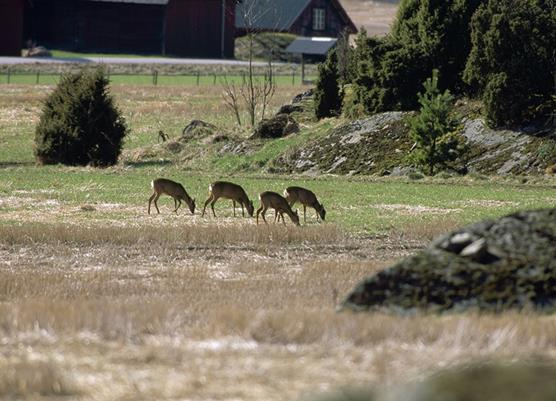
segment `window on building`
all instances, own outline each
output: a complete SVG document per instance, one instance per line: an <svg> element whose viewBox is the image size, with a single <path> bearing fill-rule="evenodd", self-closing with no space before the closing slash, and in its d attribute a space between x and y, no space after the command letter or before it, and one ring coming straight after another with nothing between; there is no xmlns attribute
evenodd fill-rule
<svg viewBox="0 0 556 401"><path fill-rule="evenodd" d="M313 30L324 30L325 28L325 9L321 8L314 8L313 11Z"/></svg>

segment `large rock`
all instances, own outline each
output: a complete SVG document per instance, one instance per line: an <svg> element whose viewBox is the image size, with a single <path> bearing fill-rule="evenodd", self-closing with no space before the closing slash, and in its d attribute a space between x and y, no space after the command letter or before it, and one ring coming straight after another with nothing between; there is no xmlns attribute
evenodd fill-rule
<svg viewBox="0 0 556 401"><path fill-rule="evenodd" d="M351 292L343 303L343 307L356 310L383 310L403 313L419 311L460 311L472 308L480 310L497 311L528 308L536 310L552 311L556 305L556 209L539 210L518 212L495 220L487 220L460 229L433 241L429 248L363 281Z"/></svg>
<svg viewBox="0 0 556 401"><path fill-rule="evenodd" d="M415 386L409 386L399 394L393 394L389 397L384 397L379 401L518 401L549 401L556 400L556 384L553 379L556 373L556 367L550 362L536 361L532 363L523 362L507 365L500 363L477 363L464 367L453 368L431 376Z"/></svg>
<svg viewBox="0 0 556 401"><path fill-rule="evenodd" d="M262 120L256 128L251 138L280 138L299 131L299 125L289 114L278 114L271 118Z"/></svg>
<svg viewBox="0 0 556 401"><path fill-rule="evenodd" d="M205 122L201 120L193 120L182 130L182 139L190 139L207 137L215 134L219 131L218 127L213 124Z"/></svg>
<svg viewBox="0 0 556 401"><path fill-rule="evenodd" d="M556 383L553 379L556 374L556 366L549 360L534 360L507 364L500 362L476 362L461 366L453 367L429 376L422 381L377 389L353 388L345 387L332 392L306 399L310 401L525 401L556 401Z"/></svg>

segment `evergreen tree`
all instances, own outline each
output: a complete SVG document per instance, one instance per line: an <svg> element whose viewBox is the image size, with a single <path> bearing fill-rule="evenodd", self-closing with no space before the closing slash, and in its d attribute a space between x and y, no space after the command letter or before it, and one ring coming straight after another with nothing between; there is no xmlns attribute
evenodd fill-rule
<svg viewBox="0 0 556 401"><path fill-rule="evenodd" d="M333 50L328 54L326 61L318 66L318 78L316 84L314 97L315 107L315 116L319 119L326 117L336 116L340 114L342 99L339 84L338 64L336 52L337 51Z"/></svg>
<svg viewBox="0 0 556 401"><path fill-rule="evenodd" d="M432 69L439 69L441 78L440 87L449 89L460 94L466 88L462 80L462 74L470 47L469 24L472 15L482 0L401 0L397 18L390 35L385 38L368 38L358 37L354 54L355 69L354 86L355 95L352 107L363 106L367 113L373 113L389 110L410 110L418 107L417 94L423 81L428 77Z"/></svg>
<svg viewBox="0 0 556 401"><path fill-rule="evenodd" d="M475 93L482 97L487 122L494 126L518 124L549 116L554 109L556 58L556 13L553 1L543 0L490 0L478 9L472 20L472 49L466 67L464 77Z"/></svg>
<svg viewBox="0 0 556 401"><path fill-rule="evenodd" d="M40 119L35 131L35 155L38 162L42 164L93 165L98 166L114 165L117 161L127 129L124 119L113 103L112 97L108 93L108 86L109 82L102 68L92 71L84 71L74 74L67 74L62 77L58 85L45 101Z"/></svg>
<svg viewBox="0 0 556 401"><path fill-rule="evenodd" d="M463 150L456 134L458 122L451 114L453 107L453 98L447 89L442 94L438 88L438 71L434 69L432 77L426 80L424 84L425 92L418 96L421 107L418 115L411 122L411 134L416 143L414 154L415 161L428 169L430 175L434 175L434 170L437 165L445 165L449 162L455 160Z"/></svg>

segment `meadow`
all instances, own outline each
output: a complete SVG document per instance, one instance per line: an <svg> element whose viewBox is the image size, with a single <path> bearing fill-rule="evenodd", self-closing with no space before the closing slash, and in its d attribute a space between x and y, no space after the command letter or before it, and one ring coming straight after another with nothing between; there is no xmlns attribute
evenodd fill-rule
<svg viewBox="0 0 556 401"><path fill-rule="evenodd" d="M556 320L552 317L521 313L399 317L381 314L355 314L335 311L339 302L359 280L426 246L433 237L468 223L522 209L554 206L556 187L553 179L540 177L434 177L416 181L405 178L271 175L254 169L232 174L228 168L242 162L243 155L228 163L122 163L109 169L35 165L33 155L34 127L40 116L41 102L53 88L47 85L3 85L0 92L0 398L111 400L299 400L342 386L369 387L394 386L408 380L418 380L442 368L484 358L512 361L539 355L556 358ZM159 128L176 138L191 119L202 119L247 137L249 129L235 127L232 115L224 109L219 86L169 86L114 85L111 90L130 127L125 151L156 145ZM258 207L257 193L267 189L280 192L291 183L313 188L327 209L327 223L316 223L314 211L308 210L307 223L298 228L291 225L256 225L253 218L232 217L231 202L220 200L216 206L217 218L200 215L210 181L226 178L242 184ZM198 205L194 216L185 207L172 214L173 201L165 196L159 202L161 214L146 214L151 179L162 176L181 181ZM304 146L300 138L311 135L311 123L305 123L300 137L266 145L259 151L269 155L277 147ZM274 109L307 87L281 85L273 101ZM339 122L328 120L320 123L332 127Z"/></svg>

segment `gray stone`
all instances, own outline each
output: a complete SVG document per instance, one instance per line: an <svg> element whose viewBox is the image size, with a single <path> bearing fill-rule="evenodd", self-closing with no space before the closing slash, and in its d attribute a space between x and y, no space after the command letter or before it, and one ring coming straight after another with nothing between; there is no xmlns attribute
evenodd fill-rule
<svg viewBox="0 0 556 401"><path fill-rule="evenodd" d="M495 220L486 220L463 228L434 240L428 248L363 281L347 297L341 306L355 310L385 310L393 313L462 311L470 308L493 311L528 308L541 311L553 311L556 306L556 209L542 209L538 210L518 212Z"/></svg>
<svg viewBox="0 0 556 401"><path fill-rule="evenodd" d="M280 138L299 131L299 125L289 114L278 114L271 118L262 120L258 125L250 139L265 138Z"/></svg>

